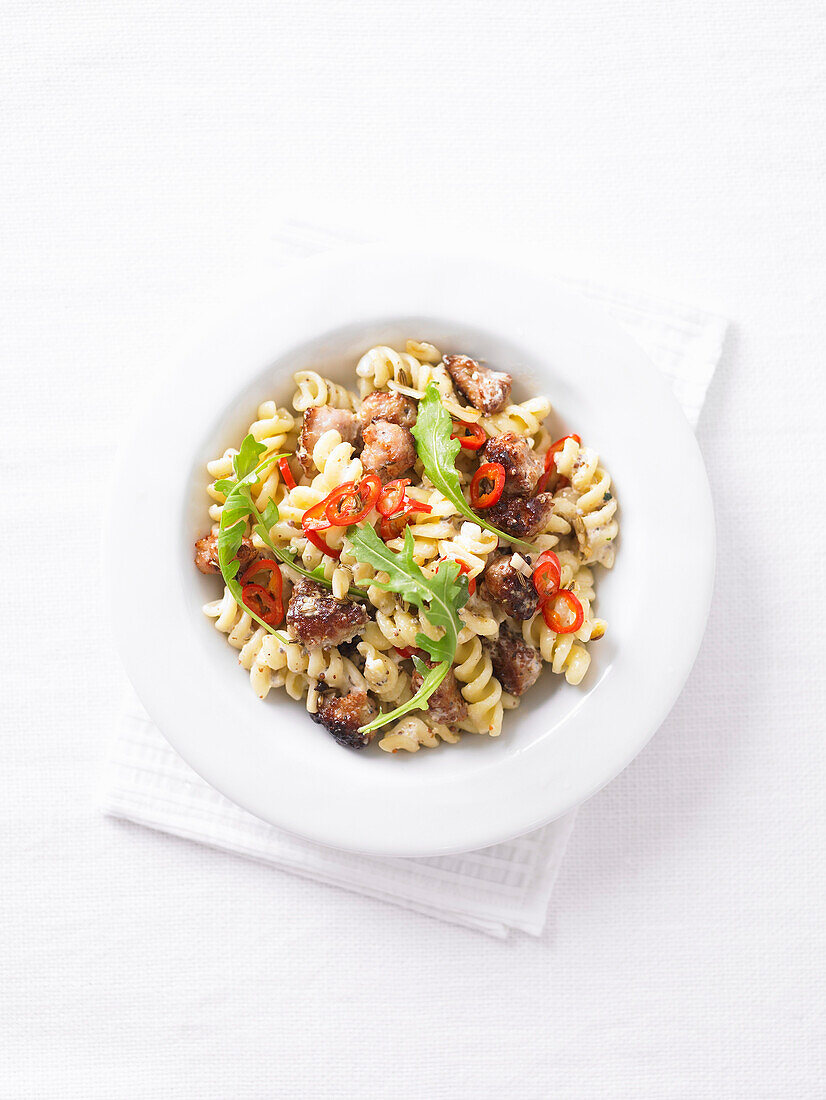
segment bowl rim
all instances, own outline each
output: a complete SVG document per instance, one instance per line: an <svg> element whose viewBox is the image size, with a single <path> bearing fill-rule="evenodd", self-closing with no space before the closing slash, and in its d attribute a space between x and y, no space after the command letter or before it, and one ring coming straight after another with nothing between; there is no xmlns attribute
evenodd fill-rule
<svg viewBox="0 0 826 1100"><path fill-rule="evenodd" d="M175 749L212 786L260 819L325 845L381 856L428 856L481 848L521 835L559 817L597 792L638 754L668 714L689 675L704 634L714 581L715 535L710 489L696 439L665 379L635 343L608 314L550 276L530 254L460 255L369 244L317 256L286 267L232 316L213 326L150 403L118 456L105 547L105 574L113 633L126 671L149 715ZM595 737L580 713L572 729L560 728L461 780L455 774L422 786L381 791L342 761L338 771L346 772L347 792L337 791L336 766L316 761L308 771L305 759L275 740L271 749L254 740L222 696L210 699L203 644L185 618L193 610L184 593L183 567L191 567L191 544L183 557L179 510L190 507L193 459L208 424L220 423L257 365L329 333L410 317L437 317L482 331L488 328L527 347L540 347L543 303L559 327L578 333L585 349L611 349L612 365L594 364L595 378L621 400L620 382L657 411L645 422L655 454L671 454L666 478L656 462L645 474L676 539L692 543L675 547L670 566L653 566L652 584L664 585L668 660L651 655L660 673L646 681L644 694L605 676L573 706L565 722L584 710L595 723L616 722L620 738ZM153 569L140 572L126 615L118 566L124 547L143 537ZM679 580L690 562L693 585L690 599ZM678 471L682 513L671 498L674 470ZM647 664L637 652L628 667L645 676ZM226 363L241 360L248 374L226 371ZM260 774L273 760L287 773ZM639 430L630 403L621 412ZM239 676L234 661L228 660L228 674ZM286 698L286 703L304 713L303 705ZM212 625L194 614L199 629Z"/></svg>

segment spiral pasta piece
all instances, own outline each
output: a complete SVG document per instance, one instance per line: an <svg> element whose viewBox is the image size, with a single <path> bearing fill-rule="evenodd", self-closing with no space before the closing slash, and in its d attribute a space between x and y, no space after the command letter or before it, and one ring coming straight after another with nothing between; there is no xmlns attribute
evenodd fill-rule
<svg viewBox="0 0 826 1100"><path fill-rule="evenodd" d="M359 480L362 476L363 470L361 460L354 456L354 448L350 443L343 441L339 431L329 430L321 435L313 448L312 455L313 462L318 472L311 486L327 495L332 489L345 482Z"/></svg>
<svg viewBox="0 0 826 1100"><path fill-rule="evenodd" d="M413 537L414 542L413 559L420 566L432 562L439 556L441 542L452 540L456 534L456 528L451 518L456 512L455 506L437 490L411 486L408 490L409 497L427 504L432 510L428 513L414 513L407 527ZM405 537L403 532L399 537L387 541L387 546L399 552L404 545Z"/></svg>
<svg viewBox="0 0 826 1100"><path fill-rule="evenodd" d="M493 436L508 432L527 437L530 441L539 434L542 428L542 423L551 411L551 404L546 397L534 397L520 403L508 405L503 411L490 417L482 417L479 421L488 435Z"/></svg>
<svg viewBox="0 0 826 1100"><path fill-rule="evenodd" d="M441 352L431 343L408 339L406 342L406 352L414 357L422 363L432 364L439 363L442 358Z"/></svg>
<svg viewBox="0 0 826 1100"><path fill-rule="evenodd" d="M310 407L328 405L332 407L354 411L357 401L356 397L346 388L323 377L317 371L305 370L294 373L293 377L297 388L294 394L292 403L295 410L302 413Z"/></svg>
<svg viewBox="0 0 826 1100"><path fill-rule="evenodd" d="M466 566L469 577L475 578L483 571L488 556L497 549L499 539L497 535L470 521L464 521L458 531L451 538L440 541L438 547L441 556L458 562Z"/></svg>
<svg viewBox="0 0 826 1100"><path fill-rule="evenodd" d="M378 648L368 641L364 639L358 643L357 648L364 660L363 674L370 690L381 700L401 700L406 693L405 688L409 689L409 678L406 672L388 652Z"/></svg>
<svg viewBox="0 0 826 1100"><path fill-rule="evenodd" d="M429 724L419 717L410 714L392 726L379 742L379 747L386 752L395 752L399 751L416 752L422 746L433 748L439 745L440 739L449 743L457 743L461 736L448 727L440 724Z"/></svg>
<svg viewBox="0 0 826 1100"><path fill-rule="evenodd" d="M270 400L259 405L257 412L258 419L250 425L249 432L257 441L265 444L266 450L262 458L268 453L283 448L289 434L294 431L296 424L295 419L287 409L278 407L274 401Z"/></svg>
<svg viewBox="0 0 826 1100"><path fill-rule="evenodd" d="M377 345L366 352L359 361L356 367L356 374L359 379L360 391L363 397L374 390L386 389L390 380L410 386L415 376L415 372L421 365L414 355L406 353L400 353L386 345Z"/></svg>
<svg viewBox="0 0 826 1100"><path fill-rule="evenodd" d="M421 618L419 613L409 610L400 603L395 603L389 613L377 609L375 619L376 624L384 637L391 645L399 649L412 648L417 648L417 634L425 633L434 634L433 628Z"/></svg>
<svg viewBox="0 0 826 1100"><path fill-rule="evenodd" d="M463 624L458 636L459 645L468 641L474 636L489 638L493 638L498 634L500 622L505 618L504 612L500 610L495 610L491 604L475 594L459 612L459 617Z"/></svg>
<svg viewBox="0 0 826 1100"><path fill-rule="evenodd" d="M458 645L453 673L462 685L461 692L468 704L468 718L460 725L469 731L496 737L501 733L503 710L501 701L502 687L494 675L490 657L483 647L481 640L477 635Z"/></svg>

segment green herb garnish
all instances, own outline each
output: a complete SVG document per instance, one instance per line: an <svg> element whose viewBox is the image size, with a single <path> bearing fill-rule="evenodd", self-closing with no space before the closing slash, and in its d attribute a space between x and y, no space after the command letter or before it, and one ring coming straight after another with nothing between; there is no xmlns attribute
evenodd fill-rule
<svg viewBox="0 0 826 1100"><path fill-rule="evenodd" d="M440 394L435 384L430 382L419 402L417 421L412 430L416 443L417 454L424 466L425 473L431 482L456 508L462 515L502 538L529 551L535 549L530 543L510 535L487 522L470 507L464 496L455 463L461 445L458 439L452 439L453 424L451 416L442 403Z"/></svg>
<svg viewBox="0 0 826 1100"><path fill-rule="evenodd" d="M251 488L258 483L263 472L283 455L274 453L259 463L260 456L267 450L265 445L255 440L252 434L247 434L237 455L233 456L233 468L237 478L217 480L214 487L226 497L221 514L218 536L218 560L224 581L236 602L248 612L254 620L283 641L289 640L261 619L242 599L242 589L237 577L240 566L237 556L249 520L254 534L258 535L272 555L303 576L329 588L332 584L324 575L323 565L311 571L296 563L296 553L277 546L270 539L269 530L280 519L275 501L269 500L260 511L251 495ZM366 599L367 593L352 586L348 592Z"/></svg>
<svg viewBox="0 0 826 1100"><path fill-rule="evenodd" d="M454 561L443 561L434 577L426 577L413 559L414 539L409 527L405 530L404 549L398 553L389 548L370 525L349 528L347 537L360 559L388 575L388 582L372 581L376 587L399 594L406 601L421 609L427 621L444 632L437 640L419 632L415 640L418 647L425 651L436 664L432 669L417 657L413 657L414 664L424 681L412 699L360 728L363 733L380 728L414 710L426 709L426 701L440 685L452 666L462 625L458 612L468 600L468 582L459 573L459 565Z"/></svg>

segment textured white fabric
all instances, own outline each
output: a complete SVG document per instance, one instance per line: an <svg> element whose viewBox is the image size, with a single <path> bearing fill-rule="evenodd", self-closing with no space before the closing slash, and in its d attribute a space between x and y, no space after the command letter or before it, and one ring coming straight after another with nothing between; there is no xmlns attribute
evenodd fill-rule
<svg viewBox="0 0 826 1100"><path fill-rule="evenodd" d="M0 10L0 453L3 487L0 659L0 1097L18 1100L820 1100L824 1090L826 807L824 518L818 495L826 417L826 295L824 5L818 0L642 0L415 2L4 0ZM364 236L454 232L536 245L555 268L654 293L731 318L730 331L697 428L718 512L718 576L709 629L690 681L664 726L630 768L579 811L542 936L490 937L98 814L92 795L102 755L117 723L126 681L112 652L97 584L99 528L112 494L107 477L123 425L208 313L224 309L246 271L272 264L274 231L290 210Z"/></svg>
<svg viewBox="0 0 826 1100"><path fill-rule="evenodd" d="M378 859L332 850L267 825L217 794L174 752L134 698L130 698L111 746L100 799L101 808L111 815L260 860L288 870L502 937L512 928L539 936L545 923L548 901L575 817L575 811L533 833L481 851L429 859ZM695 426L722 347L726 324L721 319L701 311L675 306L647 296L618 292L581 279L577 288L616 316L670 380L691 424ZM289 221L276 235L286 254L308 254L336 244L336 236L319 227Z"/></svg>

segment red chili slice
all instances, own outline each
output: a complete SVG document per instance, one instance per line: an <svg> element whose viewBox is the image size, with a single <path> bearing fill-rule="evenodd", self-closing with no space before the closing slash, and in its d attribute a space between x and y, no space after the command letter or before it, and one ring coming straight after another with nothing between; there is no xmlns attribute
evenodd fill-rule
<svg viewBox="0 0 826 1100"><path fill-rule="evenodd" d="M325 509L329 498L325 498L307 510L302 518L302 529L309 542L325 554L336 559L340 558L341 551L330 547L317 532L329 530L332 526L325 514ZM339 491L343 488L347 491L354 483L349 483L345 486L339 486Z"/></svg>
<svg viewBox="0 0 826 1100"><path fill-rule="evenodd" d="M383 488L376 505L378 511L384 518L393 515L402 508L405 500L405 489L410 483L410 479L397 479L389 482Z"/></svg>
<svg viewBox="0 0 826 1100"><path fill-rule="evenodd" d="M542 604L542 614L547 626L557 634L568 634L573 633L581 627L584 619L584 612L581 604L577 597L568 589L561 589L549 601Z"/></svg>
<svg viewBox="0 0 826 1100"><path fill-rule="evenodd" d="M534 570L532 579L535 590L542 601L548 600L554 596L559 588L561 576L561 567L558 556L552 551L545 551L540 557Z"/></svg>
<svg viewBox="0 0 826 1100"><path fill-rule="evenodd" d="M292 489L296 488L296 482L290 469L288 460L285 455L278 459L277 464L281 474L282 478L288 489Z"/></svg>
<svg viewBox="0 0 826 1100"><path fill-rule="evenodd" d="M437 560L437 567L441 562L448 561L455 561L459 566L459 575L468 575L470 572L470 567L464 562L460 562L450 558L442 557ZM477 582L475 577L471 578L469 576L468 587L469 595L473 595L476 590Z"/></svg>
<svg viewBox="0 0 826 1100"><path fill-rule="evenodd" d="M277 626L283 617L283 604L281 600L274 597L269 590L258 584L243 584L242 591L242 598L245 605L254 608L253 600L257 600L260 608L260 618L270 626Z"/></svg>
<svg viewBox="0 0 826 1100"><path fill-rule="evenodd" d="M454 428L450 438L454 439L458 439L462 447L475 452L483 447L486 441L486 436L484 431L481 426L477 424L454 419Z"/></svg>
<svg viewBox="0 0 826 1100"><path fill-rule="evenodd" d="M382 484L378 475L371 473L361 479L357 487L351 483L332 491L325 500L325 516L332 526L345 527L355 524L365 519L376 503L382 490Z"/></svg>
<svg viewBox="0 0 826 1100"><path fill-rule="evenodd" d="M425 656L424 651L416 647L393 647L396 651L403 659L407 659L414 655L421 657Z"/></svg>
<svg viewBox="0 0 826 1100"><path fill-rule="evenodd" d="M359 522L367 516L376 502L381 491L381 482L376 474L368 474L356 486L351 482L332 491L324 501L325 506L324 513L330 525L340 527L346 527Z"/></svg>
<svg viewBox="0 0 826 1100"><path fill-rule="evenodd" d="M541 476L537 484L537 494L545 491L550 475L555 469L554 457L563 447L567 439L574 439L577 443L581 445L581 437L577 434L571 434L560 438L551 445L545 456L544 472ZM555 486L555 491L568 485L569 483L568 479L559 474L558 480Z"/></svg>
<svg viewBox="0 0 826 1100"><path fill-rule="evenodd" d="M275 598L281 598L283 582L279 564L275 559L263 559L254 562L249 566L240 578L241 586L251 583L254 577L261 572L269 571L270 575L269 589Z"/></svg>
<svg viewBox="0 0 826 1100"><path fill-rule="evenodd" d="M474 475L470 485L472 507L479 509L488 508L497 503L501 497L505 484L506 474L504 466L499 462L483 463ZM485 482L491 482L491 488L486 490L483 486Z"/></svg>

